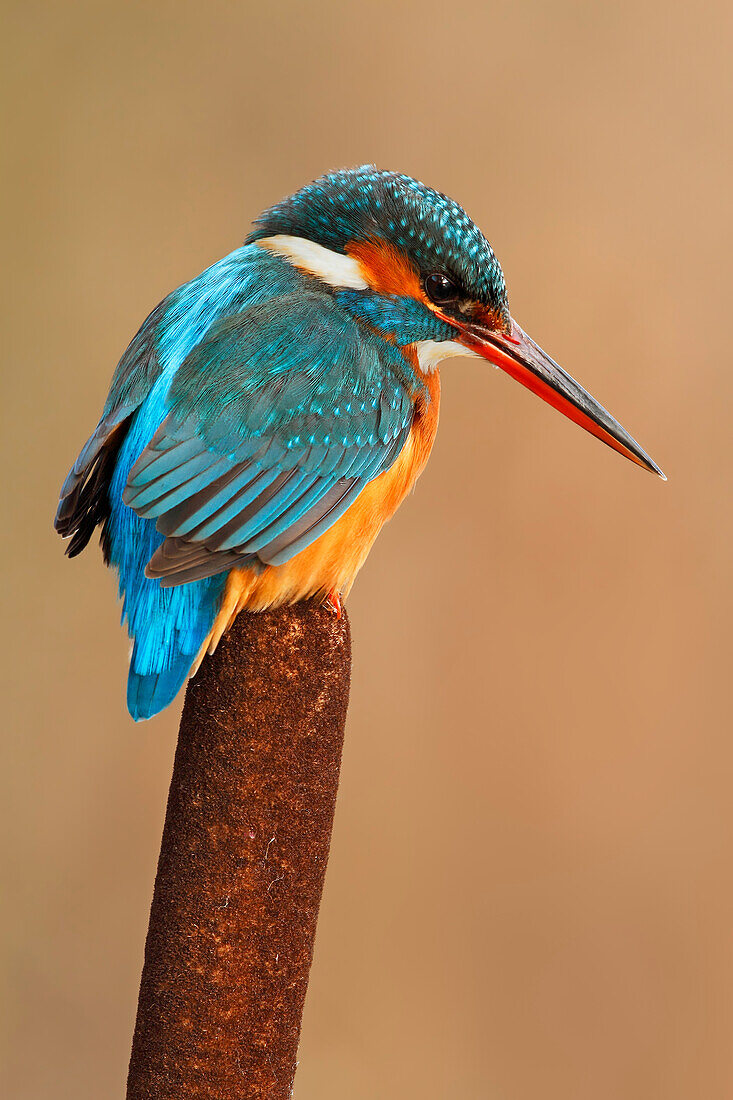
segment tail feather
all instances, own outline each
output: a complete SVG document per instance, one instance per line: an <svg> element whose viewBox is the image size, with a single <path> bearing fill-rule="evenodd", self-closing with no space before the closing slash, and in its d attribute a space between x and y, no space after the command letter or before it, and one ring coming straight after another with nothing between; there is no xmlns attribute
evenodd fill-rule
<svg viewBox="0 0 733 1100"><path fill-rule="evenodd" d="M135 652L133 652L127 687L127 704L129 712L136 721L147 719L157 714L171 703L189 675L192 663L191 654L180 654L175 658L171 667L157 672L142 673L135 670Z"/></svg>

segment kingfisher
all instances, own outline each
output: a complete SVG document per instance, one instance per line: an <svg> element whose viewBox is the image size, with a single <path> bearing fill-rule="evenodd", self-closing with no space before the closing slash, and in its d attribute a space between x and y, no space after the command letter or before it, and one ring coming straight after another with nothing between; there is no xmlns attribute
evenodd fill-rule
<svg viewBox="0 0 733 1100"><path fill-rule="evenodd" d="M458 203L407 175L364 166L325 174L261 214L243 245L167 296L146 318L116 367L101 418L63 483L55 525L72 557L84 549L98 525L104 559L118 574L123 620L133 641L126 702L133 719L147 719L166 707L241 611L255 612L310 598L320 599L337 614L380 530L414 486L430 455L438 425L441 361L454 356L475 356L500 368L613 449L664 479L662 471L617 421L522 330L509 313L504 275L487 239Z"/></svg>

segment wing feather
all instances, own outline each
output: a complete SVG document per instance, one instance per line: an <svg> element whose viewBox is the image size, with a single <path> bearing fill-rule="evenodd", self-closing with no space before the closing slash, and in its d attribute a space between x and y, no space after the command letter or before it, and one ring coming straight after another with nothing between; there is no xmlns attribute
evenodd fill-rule
<svg viewBox="0 0 733 1100"><path fill-rule="evenodd" d="M209 576L243 563L257 567L281 564L313 542L346 511L368 482L392 465L409 436L417 378L405 379L405 361L399 352L350 319L328 295L299 295L290 309L249 318L241 314L215 325L186 359L170 385L168 415L131 470L123 501L145 518L153 518L165 539L148 564L146 573L168 587Z"/></svg>

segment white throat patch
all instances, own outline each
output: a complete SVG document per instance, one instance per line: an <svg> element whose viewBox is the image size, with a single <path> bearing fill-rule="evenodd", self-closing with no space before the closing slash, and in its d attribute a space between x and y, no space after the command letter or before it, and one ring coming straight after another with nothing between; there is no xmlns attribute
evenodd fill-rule
<svg viewBox="0 0 733 1100"><path fill-rule="evenodd" d="M444 341L424 340L416 342L415 346L417 350L418 360L421 370L426 373L432 372L445 359L460 356L478 358L477 354L464 345L456 341L450 340Z"/></svg>
<svg viewBox="0 0 733 1100"><path fill-rule="evenodd" d="M361 266L354 258L335 252L307 239L283 234L271 236L253 242L260 247L286 259L295 267L317 277L331 286L352 289L367 289L368 284L364 278Z"/></svg>

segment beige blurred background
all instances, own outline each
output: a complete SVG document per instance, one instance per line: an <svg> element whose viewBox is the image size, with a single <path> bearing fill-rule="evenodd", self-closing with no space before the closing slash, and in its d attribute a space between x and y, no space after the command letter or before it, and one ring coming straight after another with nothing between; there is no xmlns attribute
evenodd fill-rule
<svg viewBox="0 0 733 1100"><path fill-rule="evenodd" d="M70 564L51 526L58 487L99 412L115 362L149 309L172 288L239 244L258 211L326 169L369 161L406 171L458 198L487 233L505 268L514 316L629 427L670 476L667 486L614 455L505 377L466 359L447 363L439 441L418 490L378 542L349 602L355 641L353 693L337 820L300 1054L297 1100L478 1097L502 1100L727 1100L733 1093L733 730L730 718L731 646L731 135L733 19L729 3L526 3L22 3L5 4L6 230L3 412L5 645L3 950L7 971L6 1096L18 1100L94 1100L122 1095L149 907L180 706L137 728L124 711L127 642L119 628L114 583L95 548Z"/></svg>

